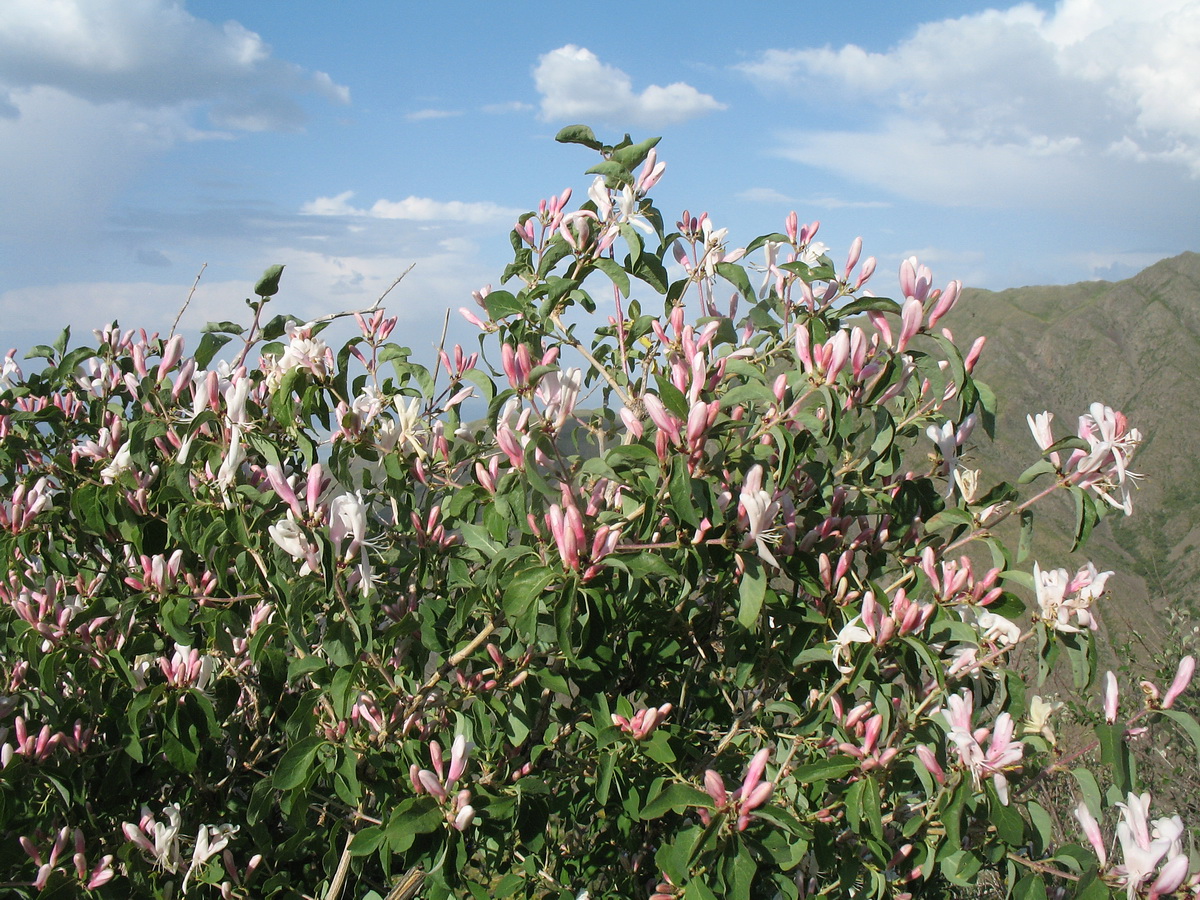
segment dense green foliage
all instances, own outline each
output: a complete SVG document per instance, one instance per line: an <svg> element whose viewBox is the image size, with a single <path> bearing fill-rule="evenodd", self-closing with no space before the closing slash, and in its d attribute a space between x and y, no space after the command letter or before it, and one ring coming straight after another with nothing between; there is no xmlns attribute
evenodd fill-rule
<svg viewBox="0 0 1200 900"><path fill-rule="evenodd" d="M325 345L324 326L265 314L282 283L276 266L256 285L252 325L213 324L189 357L180 340L105 328L94 347L35 347L43 367L25 376L10 355L0 385L0 561L0 710L6 730L0 775L0 866L16 896L381 897L400 885L425 897L653 897L950 896L991 869L1023 899L1061 887L1085 897L1193 890L1178 818L1149 821L1124 736L1135 721L1170 717L1197 738L1200 727L1172 706L1190 676L1121 714L1115 692L1091 692L1103 775L1077 766L1090 747L1059 749L1047 705L1009 661L1015 647L1035 647L1042 676L1064 662L1083 691L1095 681L1091 610L1109 573L1036 565L1022 554L1036 502L1074 502L1078 544L1106 511L1130 512L1127 459L1140 438L1119 413L1094 403L1072 437L1056 438L1048 416L1030 420L1039 447L1020 483L987 487L958 457L973 433L992 429L995 398L971 376L982 343L963 354L943 326L961 286L933 289L927 268L905 261L900 303L864 292L874 266L855 244L841 269L797 218L736 250L706 216L683 215L671 231L647 194L664 172L650 141L609 146L580 126L559 135L600 153L586 202L572 210L568 190L520 219L502 288L477 293L481 353L445 349L430 370L388 339L396 322L377 309L356 313L360 333L338 349ZM1052 817L1029 790L1050 770L1074 772L1083 831ZM1007 549L991 530L1006 519L1022 523L1022 547ZM1121 808L1118 855L1099 830Z"/></svg>

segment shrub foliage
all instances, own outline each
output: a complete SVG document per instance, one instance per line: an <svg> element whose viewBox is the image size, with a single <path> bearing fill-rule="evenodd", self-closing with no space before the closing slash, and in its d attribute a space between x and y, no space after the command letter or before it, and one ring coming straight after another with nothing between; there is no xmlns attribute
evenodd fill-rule
<svg viewBox="0 0 1200 900"><path fill-rule="evenodd" d="M1110 677L1096 678L1093 633L1108 573L1025 558L1037 502L1075 503L1078 544L1105 513L1130 513L1128 460L1140 437L1117 412L1095 403L1065 437L1046 414L1032 418L1031 466L1017 484L990 485L966 463L972 442L991 430L996 399L972 374L982 342L962 352L944 325L961 285L934 289L928 268L906 260L897 301L865 291L875 265L856 241L841 267L797 216L739 248L706 216L686 213L670 228L648 195L663 173L653 140L606 145L581 125L558 136L600 154L582 205L565 190L522 218L512 232L513 262L464 314L480 328L480 351L442 348L430 369L391 339L397 321L375 308L305 323L272 312L283 268L272 267L255 288L251 325L212 324L189 356L181 339L105 327L91 346L34 347L28 375L10 352L0 380L0 871L11 894L116 897L650 897L959 896L989 873L1020 898L1196 893L1181 819L1150 810L1125 740L1166 717L1195 739L1200 728L1174 705L1191 675L1187 658L1174 684L1123 704ZM1060 747L1052 703L1034 693L1054 667L1068 669L1095 719L1079 747ZM1070 771L1079 802L1073 820L1037 802L1040 779ZM324 327L353 314L358 333L330 348ZM1015 648L1029 647L1036 671L1013 665Z"/></svg>

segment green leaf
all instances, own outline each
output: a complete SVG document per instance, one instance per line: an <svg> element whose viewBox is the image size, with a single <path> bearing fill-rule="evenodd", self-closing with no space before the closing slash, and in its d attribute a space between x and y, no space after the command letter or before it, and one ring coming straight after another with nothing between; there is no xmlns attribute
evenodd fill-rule
<svg viewBox="0 0 1200 900"><path fill-rule="evenodd" d="M1200 725L1193 716L1180 710L1170 709L1158 709L1157 713L1171 720L1187 734L1200 755Z"/></svg>
<svg viewBox="0 0 1200 900"><path fill-rule="evenodd" d="M592 129L584 125L571 125L561 129L554 139L560 143L571 143L580 144L598 152L603 148L603 144L597 139Z"/></svg>
<svg viewBox="0 0 1200 900"><path fill-rule="evenodd" d="M766 597L768 582L768 576L761 561L756 558L749 558L746 562L746 569L739 584L739 598L738 621L744 628L753 629L758 620L760 612Z"/></svg>
<svg viewBox="0 0 1200 900"><path fill-rule="evenodd" d="M202 333L220 333L232 335L241 335L245 330L243 326L237 323L230 321L221 321L219 322L208 322L201 330Z"/></svg>
<svg viewBox="0 0 1200 900"><path fill-rule="evenodd" d="M1028 558L1032 548L1034 532L1033 528L1034 514L1031 509L1021 510L1019 517L1020 527L1016 561L1020 562Z"/></svg>
<svg viewBox="0 0 1200 900"><path fill-rule="evenodd" d="M1100 742L1102 764L1111 770L1113 785L1119 794L1124 796L1133 790L1128 746L1124 738L1124 727L1119 724L1096 724L1095 731Z"/></svg>
<svg viewBox="0 0 1200 900"><path fill-rule="evenodd" d="M280 279L285 267L284 265L273 265L266 269L254 287L254 292L257 296L265 298L273 296L278 292Z"/></svg>
<svg viewBox="0 0 1200 900"><path fill-rule="evenodd" d="M279 790L290 790L303 784L313 766L313 762L317 752L326 741L322 737L314 735L302 739L286 751L276 767L272 780L274 787Z"/></svg>
<svg viewBox="0 0 1200 900"><path fill-rule="evenodd" d="M603 176L610 187L614 186L633 185L634 177L629 168L614 160L606 160L586 170L586 174L592 175L594 174Z"/></svg>
<svg viewBox="0 0 1200 900"><path fill-rule="evenodd" d="M693 806L710 810L716 808L713 799L705 792L685 783L672 783L645 806L641 811L640 818L646 821L659 818L671 811L680 812Z"/></svg>
<svg viewBox="0 0 1200 900"><path fill-rule="evenodd" d="M522 313L525 308L525 304L511 293L503 290L493 290L484 299L484 305L490 319L499 320L509 315Z"/></svg>
<svg viewBox="0 0 1200 900"><path fill-rule="evenodd" d="M1057 468L1049 460L1041 459L1034 463L1021 473L1017 480L1019 484L1027 484L1044 474L1051 474L1057 472Z"/></svg>
<svg viewBox="0 0 1200 900"><path fill-rule="evenodd" d="M496 557L502 549L500 545L493 541L484 527L473 523L464 522L459 525L464 541L468 547L480 551L487 557Z"/></svg>
<svg viewBox="0 0 1200 900"><path fill-rule="evenodd" d="M638 143L617 147L613 150L612 159L631 171L645 161L650 150L654 148L660 141L661 137L650 137Z"/></svg>
<svg viewBox="0 0 1200 900"><path fill-rule="evenodd" d="M753 287L743 267L735 263L721 262L716 265L717 273L732 284L748 302L753 303L757 300Z"/></svg>
<svg viewBox="0 0 1200 900"><path fill-rule="evenodd" d="M1024 844L1025 821L1021 815L1013 806L1002 803L993 784L989 782L988 789L989 812L991 822L995 827L1001 840L1015 848Z"/></svg>
<svg viewBox="0 0 1200 900"><path fill-rule="evenodd" d="M1081 876L1074 893L1074 900L1109 900L1113 895L1109 887L1099 876L1097 865L1093 865Z"/></svg>
<svg viewBox="0 0 1200 900"><path fill-rule="evenodd" d="M615 260L605 257L601 257L594 260L593 265L606 274L618 289L623 297L628 298L630 294L630 279L625 270Z"/></svg>
<svg viewBox="0 0 1200 900"><path fill-rule="evenodd" d="M383 828L371 825L364 828L352 837L349 846L349 855L354 856L364 856L375 852L384 841L385 835Z"/></svg>
<svg viewBox="0 0 1200 900"><path fill-rule="evenodd" d="M1075 767L1071 772L1079 786L1086 806L1093 816L1099 819L1103 814L1102 793L1094 774L1088 769L1084 767Z"/></svg>
<svg viewBox="0 0 1200 900"><path fill-rule="evenodd" d="M503 591L502 604L506 616L513 620L522 618L538 600L557 575L547 567L537 566L519 571L507 580Z"/></svg>
<svg viewBox="0 0 1200 900"><path fill-rule="evenodd" d="M1100 518L1098 503L1086 490L1071 485L1069 489L1075 499L1076 517L1074 540L1069 551L1074 552L1087 541L1093 528Z"/></svg>
<svg viewBox="0 0 1200 900"><path fill-rule="evenodd" d="M601 759L596 778L596 801L602 807L607 804L618 753L610 750L601 753Z"/></svg>
<svg viewBox="0 0 1200 900"><path fill-rule="evenodd" d="M1037 873L1030 873L1020 880L1015 887L1013 893L1014 900L1046 900L1047 893L1044 881L1041 875Z"/></svg>
<svg viewBox="0 0 1200 900"><path fill-rule="evenodd" d="M65 353L66 347L69 341L71 331L68 325L60 333L54 344L54 348L60 356Z"/></svg>
<svg viewBox="0 0 1200 900"><path fill-rule="evenodd" d="M801 784L810 784L821 781L835 780L858 769L861 762L850 757L842 756L835 756L824 760L796 767L793 774L797 782Z"/></svg>

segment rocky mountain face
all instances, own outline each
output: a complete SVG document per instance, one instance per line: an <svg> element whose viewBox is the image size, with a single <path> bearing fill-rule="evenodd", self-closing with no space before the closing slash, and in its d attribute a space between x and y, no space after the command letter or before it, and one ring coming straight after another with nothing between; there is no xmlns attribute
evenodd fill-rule
<svg viewBox="0 0 1200 900"><path fill-rule="evenodd" d="M1033 554L1043 567L1075 567L1087 559L1118 574L1109 582L1113 593L1101 611L1110 643L1119 650L1155 649L1186 636L1200 619L1200 253L1187 253L1155 264L1130 279L1114 283L1096 281L1056 287L1028 287L997 292L969 289L946 322L964 347L979 334L987 334L988 343L976 372L1000 397L995 445L981 438L974 463L996 478L1012 479L1039 456L1024 417L1047 409L1055 414L1056 435L1074 434L1078 416L1097 400L1123 412L1145 438L1131 468L1145 475L1133 497L1134 515L1110 514L1078 558L1068 558L1069 540L1047 537L1047 531L1069 534L1075 510L1068 496L1052 497L1038 507L1036 521L1043 526Z"/></svg>

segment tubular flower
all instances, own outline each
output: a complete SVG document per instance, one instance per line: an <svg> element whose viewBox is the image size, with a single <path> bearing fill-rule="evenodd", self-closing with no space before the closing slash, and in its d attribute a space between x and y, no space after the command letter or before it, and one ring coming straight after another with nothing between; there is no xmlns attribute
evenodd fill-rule
<svg viewBox="0 0 1200 900"><path fill-rule="evenodd" d="M774 500L771 494L762 488L763 470L760 465L755 465L746 476L740 496L740 510L746 521L746 533L742 543L743 547L756 546L760 557L766 562L775 567L779 568L779 563L769 549L769 544L779 541L779 534L772 527L781 508L780 503Z"/></svg>
<svg viewBox="0 0 1200 900"><path fill-rule="evenodd" d="M956 747L960 761L970 772L977 787L983 777L991 777L1001 804L1008 805L1008 784L1005 771L1017 765L1024 756L1024 744L1013 740L1015 725L1007 711L997 716L993 728L972 728L973 695L966 691L948 699L949 709L942 712L950 728L948 738ZM987 750L983 746L983 741L988 741Z"/></svg>

